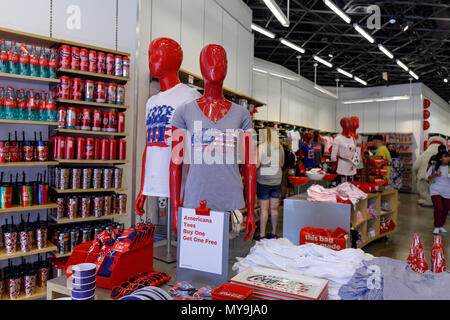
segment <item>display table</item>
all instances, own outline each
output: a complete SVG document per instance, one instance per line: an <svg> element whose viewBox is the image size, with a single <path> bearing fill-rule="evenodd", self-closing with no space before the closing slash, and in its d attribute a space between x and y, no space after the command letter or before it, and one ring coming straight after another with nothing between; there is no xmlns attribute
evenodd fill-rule
<svg viewBox="0 0 450 320"><path fill-rule="evenodd" d="M65 297L71 297L71 290L67 286L67 278L65 274L63 276L47 281L47 300L54 300L58 298ZM110 298L110 289L98 288L97 286L95 293L95 300L114 300Z"/></svg>
<svg viewBox="0 0 450 320"><path fill-rule="evenodd" d="M381 193L374 193L368 194L368 198L357 203L355 209L352 205L347 204L328 202L314 202L308 201L305 193L293 196L284 200L283 225L283 236L296 245L299 245L300 231L303 227L324 228L332 231L339 227L350 233L350 227L357 229L363 237L362 242L358 243L358 248L362 248L371 242L397 232L398 224L398 190L389 190ZM380 233L380 220L385 217L389 217L395 222L395 228L388 232ZM377 215L375 218L368 215L368 209L369 205L375 208ZM382 202L387 202L391 210L387 211L382 211L381 206ZM362 220L357 221L357 212L361 211ZM376 231L374 235L369 237L368 229Z"/></svg>

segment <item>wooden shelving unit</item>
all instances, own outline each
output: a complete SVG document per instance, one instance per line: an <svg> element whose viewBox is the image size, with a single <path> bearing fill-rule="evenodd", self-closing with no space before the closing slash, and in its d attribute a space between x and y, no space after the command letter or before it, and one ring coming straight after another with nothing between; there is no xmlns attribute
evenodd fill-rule
<svg viewBox="0 0 450 320"><path fill-rule="evenodd" d="M43 125L54 126L58 126L58 122L37 121L20 120L16 120L0 119L0 123L14 124L37 125Z"/></svg>
<svg viewBox="0 0 450 320"><path fill-rule="evenodd" d="M78 223L93 221L97 221L101 220L126 217L129 215L125 214L112 214L114 215L109 215L98 217L92 217L82 218L68 219L70 218L57 219L53 216L50 215L49 217L54 220L57 224Z"/></svg>
<svg viewBox="0 0 450 320"><path fill-rule="evenodd" d="M375 193L369 194L367 199L358 202L355 210L352 205L351 221L351 225L362 234L364 241L358 245L359 249L374 241L396 232L398 227L398 191L394 190L390 190L380 193ZM380 234L380 217L386 216L390 215L396 226L395 229L386 233ZM381 205L382 201L388 201L391 211L387 212L381 212ZM368 208L370 204L374 205L377 217L368 217ZM368 228L373 228L376 232L376 237L368 238ZM363 220L357 222L357 218L356 214L359 210L362 214Z"/></svg>
<svg viewBox="0 0 450 320"><path fill-rule="evenodd" d="M65 104L78 105L86 107L92 107L99 108L97 107L104 108L123 109L129 109L130 107L126 105L111 104L103 103L91 102L75 100L64 99L60 99L57 101L61 104Z"/></svg>
<svg viewBox="0 0 450 320"><path fill-rule="evenodd" d="M7 73L0 73L0 79L9 80L23 80L36 82L47 83L58 83L61 81L58 79L43 78L30 76L19 75Z"/></svg>
<svg viewBox="0 0 450 320"><path fill-rule="evenodd" d="M57 129L56 132L61 133L73 134L80 135L80 134L85 135L105 136L125 137L129 136L129 134L127 133L112 132L98 131L77 130L69 129Z"/></svg>
<svg viewBox="0 0 450 320"><path fill-rule="evenodd" d="M58 165L58 162L56 161L37 162L34 161L32 162L14 162L4 163L0 163L0 168L3 167L15 167L34 166L47 166Z"/></svg>
<svg viewBox="0 0 450 320"><path fill-rule="evenodd" d="M112 192L121 192L129 190L126 188L118 188L98 189L67 189L65 190L57 189L53 187L51 187L51 191L52 190L59 194L64 194L71 193L69 194L78 193L93 193Z"/></svg>
<svg viewBox="0 0 450 320"><path fill-rule="evenodd" d="M28 207L21 207L17 205L14 205L10 208L2 209L0 209L0 214L3 213L19 212L30 211L43 210L57 208L57 205L54 203L50 203L50 204L39 206L39 205Z"/></svg>
<svg viewBox="0 0 450 320"><path fill-rule="evenodd" d="M29 252L25 253L20 251L20 247L19 246L18 251L12 254L8 255L7 256L6 251L4 248L0 250L0 261L16 258L29 256L31 255L40 254L48 252L52 252L57 250L57 247L53 244L49 242L48 242L46 248L40 250L35 247Z"/></svg>
<svg viewBox="0 0 450 320"><path fill-rule="evenodd" d="M89 49L124 56L130 56L130 53L122 52L105 48L101 48L93 45L42 36L0 27L0 37L9 40L13 40L19 43L33 44L37 46L44 46L48 48L57 48L61 45L66 45ZM28 162L0 164L0 168L6 169L23 166L37 166L37 168L43 168L44 166L61 165L100 165L104 166L113 165L128 164L128 160L56 160L44 162ZM119 77L70 69L58 68L58 76L65 75L73 78L77 77L85 79L92 79L96 81L111 82L125 85L131 79L123 77ZM50 89L56 84L60 83L60 79L51 79L0 73L0 79L16 82L27 87L32 84L36 85L36 83L43 85L48 84L48 89ZM60 100L57 104L62 104L77 105L85 107L114 109L121 110L126 110L130 108L129 106L112 104L67 100ZM48 252L55 252L57 249L54 244L48 243L47 249L39 250L35 249L27 253L18 252L12 255L8 255L0 250L0 260L5 259L27 256ZM91 135L103 136L128 137L128 133L95 132L76 130L55 130L62 134ZM11 208L5 209L0 209L0 214L3 213L43 210L58 208L55 203L49 203L48 205L27 207L20 207L16 205ZM49 122L6 120L0 120L0 124L4 123L20 126L33 125L58 126L58 122ZM37 288L36 294L30 297L22 296L16 300L32 300L41 298L46 296L46 288ZM118 189L75 190L68 190L72 193L97 192L122 191L126 191L127 187ZM102 219L111 219L117 217L123 217L127 215L112 215L102 217ZM74 221L67 221L67 223L78 222L82 222L78 219ZM1 300L8 300L8 296L2 296ZM66 221L62 220L57 223L62 223ZM89 221L89 218L83 221Z"/></svg>
<svg viewBox="0 0 450 320"><path fill-rule="evenodd" d="M86 165L99 164L111 164L120 165L127 164L130 162L127 160L78 160L64 159L61 159L57 160L59 164L82 164Z"/></svg>
<svg viewBox="0 0 450 320"><path fill-rule="evenodd" d="M62 74L67 74L73 76L78 76L91 78L98 79L107 80L113 82L120 82L118 83L126 82L130 80L129 78L122 77L103 74L90 72L86 71L76 70L65 68L60 68L59 67L58 72Z"/></svg>
<svg viewBox="0 0 450 320"><path fill-rule="evenodd" d="M24 294L18 297L20 298L13 300L16 301L34 300L38 299L45 298L47 294L47 290L46 288L36 287L35 294L31 296L28 297ZM6 301L10 300L8 295L3 295L0 300L1 301Z"/></svg>

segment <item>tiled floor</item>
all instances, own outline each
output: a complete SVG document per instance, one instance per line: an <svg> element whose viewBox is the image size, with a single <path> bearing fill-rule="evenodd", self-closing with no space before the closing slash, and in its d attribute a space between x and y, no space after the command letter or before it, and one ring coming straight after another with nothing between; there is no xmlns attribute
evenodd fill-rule
<svg viewBox="0 0 450 320"><path fill-rule="evenodd" d="M428 260L433 243L433 212L432 208L425 208L417 205L418 195L399 194L399 218L398 233L391 235L387 243L384 239L380 239L366 246L363 250L378 257L384 256L405 261L409 253L409 249L414 233L420 233L422 238L422 243ZM239 238L233 239L230 243L229 276L231 278L236 274L231 268L235 261L235 257L245 257L254 243L254 241L243 242L244 235L242 233ZM155 270L164 271L172 275L174 279L169 283L175 283L176 267L176 263L168 265L159 261L155 260ZM448 236L444 234L443 239L443 245L447 252L450 252ZM282 214L280 214L278 229L278 234L282 235ZM271 228L270 221L267 230Z"/></svg>

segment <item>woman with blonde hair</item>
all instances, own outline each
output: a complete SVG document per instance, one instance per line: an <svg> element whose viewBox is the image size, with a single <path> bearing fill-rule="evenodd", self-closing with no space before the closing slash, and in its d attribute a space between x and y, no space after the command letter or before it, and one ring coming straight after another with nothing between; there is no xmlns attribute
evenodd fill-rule
<svg viewBox="0 0 450 320"><path fill-rule="evenodd" d="M270 208L272 227L272 231L268 237L269 239L276 238L276 232L278 221L278 214L279 200L281 192L282 173L282 169L284 162L284 150L280 143L276 130L266 130L264 134L259 137L263 142L258 146L257 169L257 196L259 200L260 208L260 226L259 235L255 235L255 240L260 240L266 238L266 226L268 221L269 209Z"/></svg>

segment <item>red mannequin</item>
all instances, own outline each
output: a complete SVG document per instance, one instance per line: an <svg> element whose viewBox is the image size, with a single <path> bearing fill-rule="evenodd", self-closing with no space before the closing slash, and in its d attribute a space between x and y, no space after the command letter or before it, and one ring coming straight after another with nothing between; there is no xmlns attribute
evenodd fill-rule
<svg viewBox="0 0 450 320"><path fill-rule="evenodd" d="M345 117L340 120L340 124L342 128L342 130L341 135L342 135L347 138L349 138L353 136L352 129L352 123L351 118L350 118ZM338 161L334 162L332 167L331 170L332 172L336 172L338 165Z"/></svg>
<svg viewBox="0 0 450 320"><path fill-rule="evenodd" d="M356 132L359 127L359 118L357 117L351 117L351 127L352 135L356 141L357 140L360 138Z"/></svg>
<svg viewBox="0 0 450 320"><path fill-rule="evenodd" d="M351 129L352 125L351 118L349 118L345 117L340 120L340 124L342 128L343 129L341 134L345 137L348 138L350 138L352 135Z"/></svg>
<svg viewBox="0 0 450 320"><path fill-rule="evenodd" d="M202 111L211 121L216 122L223 118L231 108L232 103L224 98L223 93L223 82L227 73L227 59L225 49L218 45L209 45L202 49L200 56L200 64L201 70L204 80L205 91L203 96L196 101ZM256 189L256 164L251 164L248 157L250 153L251 144L246 144L246 157L244 167L244 173L246 197L248 208L248 213L246 221L246 236L245 241L252 237L255 230L254 212L254 208ZM170 197L172 208L173 219L172 228L177 233L178 208L182 205L180 198L182 171L182 164L178 164L172 161L170 167ZM172 151L177 150L175 155L182 157L183 155L184 138L172 142ZM174 126L172 130L178 130Z"/></svg>
<svg viewBox="0 0 450 320"><path fill-rule="evenodd" d="M311 147L311 142L313 138L313 134L309 132L306 132L304 135L304 143L309 147ZM299 153L301 158L303 159L305 156L303 152L303 151L300 150Z"/></svg>
<svg viewBox="0 0 450 320"><path fill-rule="evenodd" d="M162 92L169 90L180 83L178 72L183 59L183 53L179 44L174 40L167 38L159 38L152 41L148 51L150 75L154 78L158 78L160 86ZM144 150L142 161L142 165L141 186L140 191L135 201L135 209L136 213L142 216L145 212L143 208L146 198L143 194L143 190L145 177L145 170L147 147Z"/></svg>

